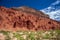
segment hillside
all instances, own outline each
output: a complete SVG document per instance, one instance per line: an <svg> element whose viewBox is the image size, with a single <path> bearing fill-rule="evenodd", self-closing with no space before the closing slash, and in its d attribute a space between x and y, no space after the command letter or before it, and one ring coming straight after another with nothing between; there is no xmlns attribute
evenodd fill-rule
<svg viewBox="0 0 60 40"><path fill-rule="evenodd" d="M8 8L0 6L0 30L10 30L14 31L23 30L34 30L32 31L36 30L34 31L41 30L51 30L60 29L60 23L54 20L50 19L48 15L47 15L42 12L29 7L24 6L16 8L15 7L11 8Z"/></svg>

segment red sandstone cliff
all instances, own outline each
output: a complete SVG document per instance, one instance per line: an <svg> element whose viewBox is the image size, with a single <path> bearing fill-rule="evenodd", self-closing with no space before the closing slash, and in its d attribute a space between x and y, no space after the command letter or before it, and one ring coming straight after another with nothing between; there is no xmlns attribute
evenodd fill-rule
<svg viewBox="0 0 60 40"><path fill-rule="evenodd" d="M20 30L51 30L49 29L55 30L56 29L60 29L60 23L56 21L49 18L49 16L40 11L38 11L34 9L27 7L26 7L22 6L24 7L14 8L10 8L0 7L0 30L17 30L15 31Z"/></svg>

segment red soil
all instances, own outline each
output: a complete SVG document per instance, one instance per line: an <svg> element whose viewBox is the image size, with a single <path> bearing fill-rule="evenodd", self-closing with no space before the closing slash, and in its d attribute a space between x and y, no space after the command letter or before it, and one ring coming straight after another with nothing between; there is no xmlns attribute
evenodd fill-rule
<svg viewBox="0 0 60 40"><path fill-rule="evenodd" d="M60 23L56 21L49 18L49 16L45 14L40 11L38 11L34 9L27 7L14 8L10 8L0 7L0 30L10 30L14 31L15 29L15 31L22 30L37 30L35 31L40 30L51 30L60 29Z"/></svg>

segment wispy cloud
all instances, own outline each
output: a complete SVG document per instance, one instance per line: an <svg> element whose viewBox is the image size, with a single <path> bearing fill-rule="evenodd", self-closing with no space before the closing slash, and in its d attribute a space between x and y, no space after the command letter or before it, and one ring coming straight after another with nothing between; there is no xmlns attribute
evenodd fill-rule
<svg viewBox="0 0 60 40"><path fill-rule="evenodd" d="M51 4L52 5L56 5L60 3L60 0L57 0L57 1Z"/></svg>
<svg viewBox="0 0 60 40"><path fill-rule="evenodd" d="M43 12L46 14L47 14L51 17L50 18L55 20L60 21L60 9L59 8L55 8L55 5L58 5L60 2L60 0L56 0L58 1L53 2L50 6L46 8L41 10ZM60 6L59 5L59 7L60 7Z"/></svg>

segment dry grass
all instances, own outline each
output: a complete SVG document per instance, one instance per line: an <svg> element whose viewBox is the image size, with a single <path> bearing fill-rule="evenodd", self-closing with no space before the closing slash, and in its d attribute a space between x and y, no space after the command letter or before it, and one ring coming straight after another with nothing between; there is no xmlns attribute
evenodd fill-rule
<svg viewBox="0 0 60 40"><path fill-rule="evenodd" d="M11 31L12 32L6 31L0 31L0 40L60 40L60 30L52 30L48 31L21 31L13 32Z"/></svg>

